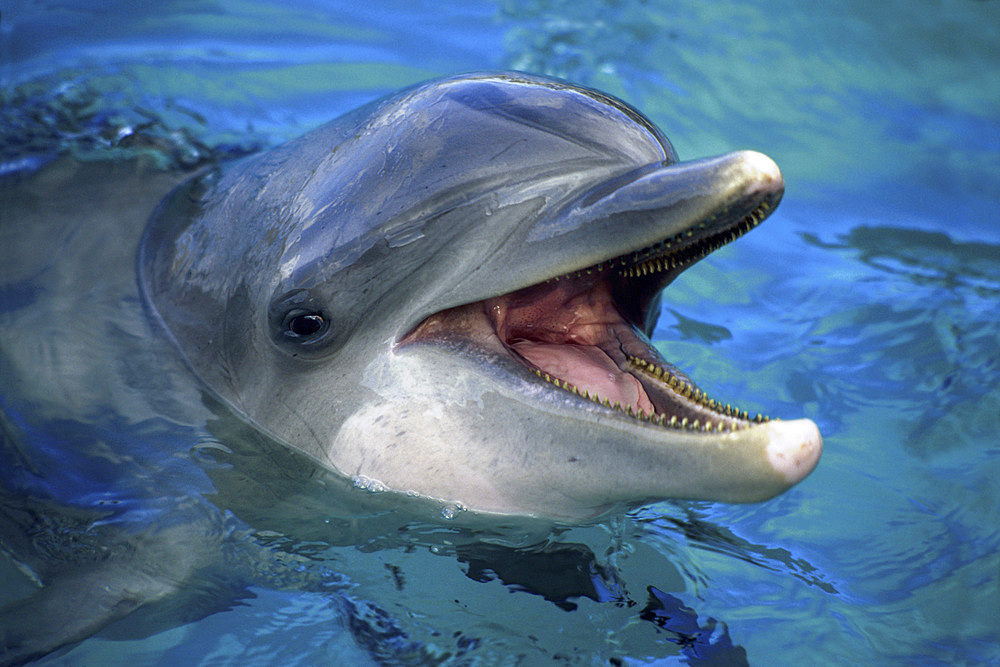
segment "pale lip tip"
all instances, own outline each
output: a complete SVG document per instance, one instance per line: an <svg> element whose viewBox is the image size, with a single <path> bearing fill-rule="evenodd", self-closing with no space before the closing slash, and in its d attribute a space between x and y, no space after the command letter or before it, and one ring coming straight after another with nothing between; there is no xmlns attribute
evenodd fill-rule
<svg viewBox="0 0 1000 667"><path fill-rule="evenodd" d="M816 424L808 418L790 421L775 421L767 424L769 442L767 446L767 454L769 462L774 470L783 475L791 485L803 480L815 467L822 452L822 438Z"/></svg>
<svg viewBox="0 0 1000 667"><path fill-rule="evenodd" d="M784 186L783 178L780 169L774 160L765 154L755 151L748 150L739 152L744 173L752 175L752 181L768 188L773 189Z"/></svg>

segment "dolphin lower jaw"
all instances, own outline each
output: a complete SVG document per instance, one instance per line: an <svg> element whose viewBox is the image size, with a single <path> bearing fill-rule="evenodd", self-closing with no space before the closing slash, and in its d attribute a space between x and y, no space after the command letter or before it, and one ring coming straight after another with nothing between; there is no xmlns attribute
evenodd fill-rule
<svg viewBox="0 0 1000 667"><path fill-rule="evenodd" d="M327 465L352 477L356 485L369 491L390 490L478 513L513 514L574 521L592 518L614 509L671 498L731 502L755 502L770 499L802 479L817 463L819 434L810 420L772 421L733 431L710 432L657 427L541 381L495 339L484 347L451 336L446 343L421 339L364 369L365 385L375 387L348 417L328 449ZM391 387L381 381L390 377L400 380Z"/></svg>

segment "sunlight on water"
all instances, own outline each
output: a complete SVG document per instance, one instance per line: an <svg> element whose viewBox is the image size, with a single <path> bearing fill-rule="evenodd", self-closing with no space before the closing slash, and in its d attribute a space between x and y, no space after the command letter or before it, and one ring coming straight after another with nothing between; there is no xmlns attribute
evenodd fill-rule
<svg viewBox="0 0 1000 667"><path fill-rule="evenodd" d="M1000 653L1000 330L996 315L1000 292L1000 52L996 47L1000 2L758 3L524 1L354 4L299 1L279 5L248 1L162 3L154 9L132 4L4 5L0 28L0 178L21 179L50 164L31 207L0 209L0 246L5 246L22 215L66 202L81 212L70 229L20 229L31 256L0 252L0 598L4 604L24 596L47 577L46 558L112 563L152 529L176 536L176 548L150 557L149 568L191 566L198 582L44 662L51 664L361 664L378 660L391 664L661 664L993 664ZM180 394L186 372L143 316L132 272L119 277L128 299L87 303L89 326L64 322L88 286L101 285L112 259L63 267L58 260L87 242L95 257L128 239L88 235L87 202L117 181L146 184L120 200L142 220L177 174L277 143L393 90L440 74L513 67L559 76L620 96L654 119L686 159L750 147L775 157L787 181L785 201L767 223L681 277L666 291L655 346L714 396L755 413L816 420L826 441L820 466L804 483L764 505L657 503L580 527L479 519L455 504L400 510L373 480L336 478L236 423L209 397ZM97 361L112 349L117 360L111 369Z"/></svg>

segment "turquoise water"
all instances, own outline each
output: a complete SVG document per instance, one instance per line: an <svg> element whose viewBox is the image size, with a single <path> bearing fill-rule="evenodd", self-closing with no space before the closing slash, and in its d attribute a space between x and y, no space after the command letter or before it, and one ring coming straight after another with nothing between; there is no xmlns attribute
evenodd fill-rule
<svg viewBox="0 0 1000 667"><path fill-rule="evenodd" d="M27 433L19 455L58 471L29 476L4 449L5 487L115 510L121 525L206 514L232 563L255 562L256 578L209 567L182 614L173 609L126 619L47 661L51 664L224 664L425 663L436 657L458 664L990 664L1000 662L1000 79L1000 4L993 2L840 2L820 9L802 3L566 2L329 3L189 2L60 5L6 4L0 17L2 171L22 175L67 151L83 162L152 154L171 170L191 168L215 155L237 155L288 139L367 100L413 82L456 71L507 67L560 76L616 94L640 109L665 130L683 160L741 148L761 149L780 164L788 186L781 206L762 228L708 258L668 288L654 341L716 397L776 416L810 416L825 435L824 459L805 483L759 506L661 502L582 527L489 526L398 518L381 506L362 518L346 516L330 504L330 482L278 473L253 488L230 472L255 451L214 446L231 439L190 428L165 405L156 416L114 402L115 392L74 394L72 418L44 407L34 387L3 380L4 429ZM1 294L5 379L15 375L13 320L37 298L5 277ZM245 498L250 489L275 500L265 511ZM40 534L88 530L59 524L35 527ZM27 591L28 584L10 574L9 590Z"/></svg>

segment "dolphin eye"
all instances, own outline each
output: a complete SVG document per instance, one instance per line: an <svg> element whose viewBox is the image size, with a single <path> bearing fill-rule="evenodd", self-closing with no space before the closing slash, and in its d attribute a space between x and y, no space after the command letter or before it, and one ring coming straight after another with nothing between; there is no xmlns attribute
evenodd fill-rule
<svg viewBox="0 0 1000 667"><path fill-rule="evenodd" d="M266 320L260 323L269 333L272 342L283 352L297 358L315 360L324 358L338 350L345 334L343 323L330 308L326 300L304 289L295 289L276 296L268 307Z"/></svg>
<svg viewBox="0 0 1000 667"><path fill-rule="evenodd" d="M286 318L285 329L285 335L294 338L310 338L322 332L326 329L327 325L326 321L322 314L318 313L295 313Z"/></svg>

